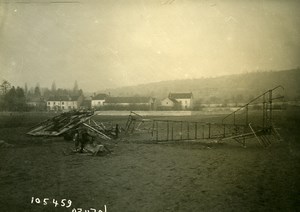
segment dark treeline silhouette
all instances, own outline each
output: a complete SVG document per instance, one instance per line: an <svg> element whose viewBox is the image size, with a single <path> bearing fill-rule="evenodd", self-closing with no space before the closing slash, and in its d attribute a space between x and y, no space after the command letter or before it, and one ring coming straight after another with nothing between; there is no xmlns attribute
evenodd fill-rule
<svg viewBox="0 0 300 212"><path fill-rule="evenodd" d="M82 89L79 89L77 81L75 81L73 89L57 88L56 89L56 85L55 81L54 81L51 86L51 89L47 88L41 88L39 84L37 84L33 89L33 87L28 90L26 82L25 85L25 96L28 98L37 97L41 97L41 96L46 99L52 96L78 96L83 94L83 93Z"/></svg>
<svg viewBox="0 0 300 212"><path fill-rule="evenodd" d="M38 82L35 87L29 88L26 82L24 88L12 86L10 82L4 80L0 85L0 111L19 111L42 110L46 110L46 100L51 97L58 96L78 96L83 95L82 89L79 89L77 81L76 80L73 89L68 89L56 88L55 82L52 83L51 89L47 88L41 88Z"/></svg>
<svg viewBox="0 0 300 212"><path fill-rule="evenodd" d="M9 83L8 81L4 80L2 84L0 85L1 93L0 104L0 108L1 110L12 111L22 111L26 110L26 100L23 88L18 87L16 88Z"/></svg>

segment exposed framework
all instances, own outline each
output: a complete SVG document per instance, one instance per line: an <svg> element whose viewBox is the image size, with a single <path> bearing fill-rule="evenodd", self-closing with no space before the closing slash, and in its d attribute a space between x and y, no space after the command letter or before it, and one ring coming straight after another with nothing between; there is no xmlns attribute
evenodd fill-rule
<svg viewBox="0 0 300 212"><path fill-rule="evenodd" d="M258 96L228 115L224 117L220 123L197 122L166 120L153 120L145 119L138 114L131 112L126 125L126 133L130 134L137 130L141 131L141 126L148 125L143 130L151 133L152 140L159 141L193 140L202 139L216 139L219 141L225 141L229 139L233 139L245 146L245 140L249 138L256 138L262 146L267 147L272 143L272 140L282 140L274 125L273 119L274 101L284 98L279 91L283 90L283 86L278 86L269 90Z"/></svg>
<svg viewBox="0 0 300 212"><path fill-rule="evenodd" d="M77 127L88 120L94 115L93 111L84 112L80 111L70 111L72 112L63 113L52 118L48 119L41 123L31 128L31 129L27 134L27 135L38 136L58 136L63 134L68 131Z"/></svg>
<svg viewBox="0 0 300 212"><path fill-rule="evenodd" d="M103 123L99 123L91 119L94 115L94 111L70 111L72 112L63 113L59 115L49 119L33 127L27 134L33 136L59 136L64 135L66 139L66 137L72 137L72 131L80 127L85 127L97 134L101 138L109 141L114 134L114 129L105 127Z"/></svg>
<svg viewBox="0 0 300 212"><path fill-rule="evenodd" d="M222 123L224 126L224 135L222 140L230 139L234 139L238 142L243 144L245 147L245 139L255 137L262 146L266 147L271 146L272 140L276 140L280 141L281 139L280 135L277 130L274 124L273 118L274 102L276 100L283 99L284 96L277 93L280 89L283 90L285 89L280 85L267 91L255 98L250 101L246 104L230 114L223 118ZM229 135L231 132L232 136L226 136L226 121L232 118L229 122L230 125L236 126L237 118L237 114L244 109L243 129L241 133L233 132L229 130ZM251 104L257 102L257 101L262 104L261 113L260 115L261 119L256 119L256 123L252 123L250 119L250 115L249 108Z"/></svg>
<svg viewBox="0 0 300 212"><path fill-rule="evenodd" d="M277 92L283 90L283 86L278 86L263 93L223 118L221 123L197 122L166 120L146 119L133 111L129 114L125 128L125 135L131 135L135 132L139 132L143 133L143 139L149 140L162 141L191 140L204 139L216 139L219 141L225 141L229 139L233 139L245 146L245 140L249 138L256 138L262 146L267 147L272 143L272 140L282 140L274 125L273 119L274 101L284 98ZM117 135L117 127L106 127L103 123L99 123L90 118L94 116L94 111L74 111L61 114L45 121L32 128L27 134L35 136L56 136L65 135L73 131L71 129L76 129L80 126L83 126L98 134L103 139L108 140ZM145 135L151 135L147 139Z"/></svg>
<svg viewBox="0 0 300 212"><path fill-rule="evenodd" d="M125 128L125 134L127 135L137 131L142 132L149 132L153 131L150 126L152 126L148 124L150 123L151 125L152 121L151 119L146 119L142 116L132 111L131 111L129 116L128 117Z"/></svg>

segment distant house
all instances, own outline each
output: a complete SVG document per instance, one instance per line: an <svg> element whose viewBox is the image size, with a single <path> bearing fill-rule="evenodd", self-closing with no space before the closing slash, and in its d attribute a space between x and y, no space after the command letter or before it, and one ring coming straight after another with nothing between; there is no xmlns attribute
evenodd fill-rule
<svg viewBox="0 0 300 212"><path fill-rule="evenodd" d="M27 106L31 109L40 111L42 110L46 110L46 102L43 97L31 96L27 98L26 101Z"/></svg>
<svg viewBox="0 0 300 212"><path fill-rule="evenodd" d="M161 100L161 109L174 109L179 105L181 104L175 99L167 97L168 98L164 98L166 99Z"/></svg>
<svg viewBox="0 0 300 212"><path fill-rule="evenodd" d="M169 99L173 99L175 100L181 105L181 109L192 109L193 107L193 94L191 93L169 93L168 99L169 97Z"/></svg>
<svg viewBox="0 0 300 212"><path fill-rule="evenodd" d="M120 110L118 109L125 110L154 110L155 108L155 99L150 97L107 97L105 101L104 100L104 105L106 109L113 109Z"/></svg>
<svg viewBox="0 0 300 212"><path fill-rule="evenodd" d="M104 105L105 99L109 96L106 94L105 94L102 93L98 94L93 97L92 96L91 104L91 108L96 108L103 107Z"/></svg>
<svg viewBox="0 0 300 212"><path fill-rule="evenodd" d="M47 110L50 111L67 111L79 109L83 101L83 96L81 95L79 96L58 96L50 97L47 101Z"/></svg>

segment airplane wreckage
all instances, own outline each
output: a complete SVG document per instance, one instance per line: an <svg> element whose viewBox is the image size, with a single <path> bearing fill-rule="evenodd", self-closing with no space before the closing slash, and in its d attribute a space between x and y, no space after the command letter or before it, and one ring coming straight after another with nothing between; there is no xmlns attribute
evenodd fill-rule
<svg viewBox="0 0 300 212"><path fill-rule="evenodd" d="M75 143L75 149L72 150L73 153L92 153L92 155L97 155L98 151L102 152L105 151L111 154L111 150L105 145L99 144L95 144L91 145L86 142L82 145L82 140L95 140L95 137L98 137L102 140L108 141L114 139L118 138L120 132L124 132L124 136L125 135L133 134L134 131L139 131L141 126L144 121L152 121L147 119L143 119L141 116L134 112L130 112L125 128L119 128L119 124L113 125L95 121L92 117L96 115L93 111L87 111L73 110L75 111L66 112L46 120L32 127L26 134L31 136L42 137L56 137L63 136L65 140L73 140ZM136 122L139 122L138 126L136 126ZM83 145L85 145L84 149ZM66 152L63 153L67 154Z"/></svg>
<svg viewBox="0 0 300 212"><path fill-rule="evenodd" d="M104 145L94 143L88 141L94 141L97 136L105 140L110 140L118 135L118 129L117 125L116 128L112 127L108 128L103 123L99 123L91 119L95 115L93 111L69 111L71 112L66 112L49 119L31 128L27 135L36 136L50 137L54 137L63 136L65 140L73 140L75 143L75 149L72 150L73 153L91 153L96 156L98 152L106 151L110 153L111 151Z"/></svg>
<svg viewBox="0 0 300 212"><path fill-rule="evenodd" d="M62 135L67 139L71 132L76 129L84 126L96 133L102 138L107 140L112 139L104 133L112 132L105 129L104 125L99 125L97 122L93 121L93 125L85 123L90 120L94 115L94 111L71 111L69 112L63 113L59 115L49 119L33 127L26 135L39 136L60 136Z"/></svg>
<svg viewBox="0 0 300 212"><path fill-rule="evenodd" d="M275 107L274 101L284 98L280 93L276 93L281 88L283 91L283 86L278 86L265 92L247 103L223 118L222 123L216 123L184 121L160 119L146 119L142 116L136 113L131 111L124 128L117 124L108 126L101 122L98 122L92 119L95 114L94 111L72 111L64 113L49 119L33 127L27 134L33 136L44 136L48 137L57 136L62 136L67 140L73 140L77 146L74 152L83 152L83 145L78 143L78 138L83 138L88 132L104 140L108 141L120 137L131 136L131 140L135 139L133 134L140 135L136 137L138 141L145 140L158 142L165 142L197 140L206 140L213 139L221 142L232 139L236 141L245 147L246 139L254 138L265 148L269 147L273 142L282 140L277 129L274 125L273 119ZM86 151L96 155L98 151L106 150L108 152L112 152L104 145L97 146Z"/></svg>

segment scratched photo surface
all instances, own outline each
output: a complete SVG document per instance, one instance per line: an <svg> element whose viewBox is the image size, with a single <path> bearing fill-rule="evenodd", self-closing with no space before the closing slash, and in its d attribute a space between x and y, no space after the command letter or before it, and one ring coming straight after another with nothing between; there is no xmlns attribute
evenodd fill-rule
<svg viewBox="0 0 300 212"><path fill-rule="evenodd" d="M0 0L0 211L67 211L72 212L147 211L300 211L300 147L299 143L300 111L300 22L300 1L266 0L242 1L224 0L9 0Z"/></svg>

